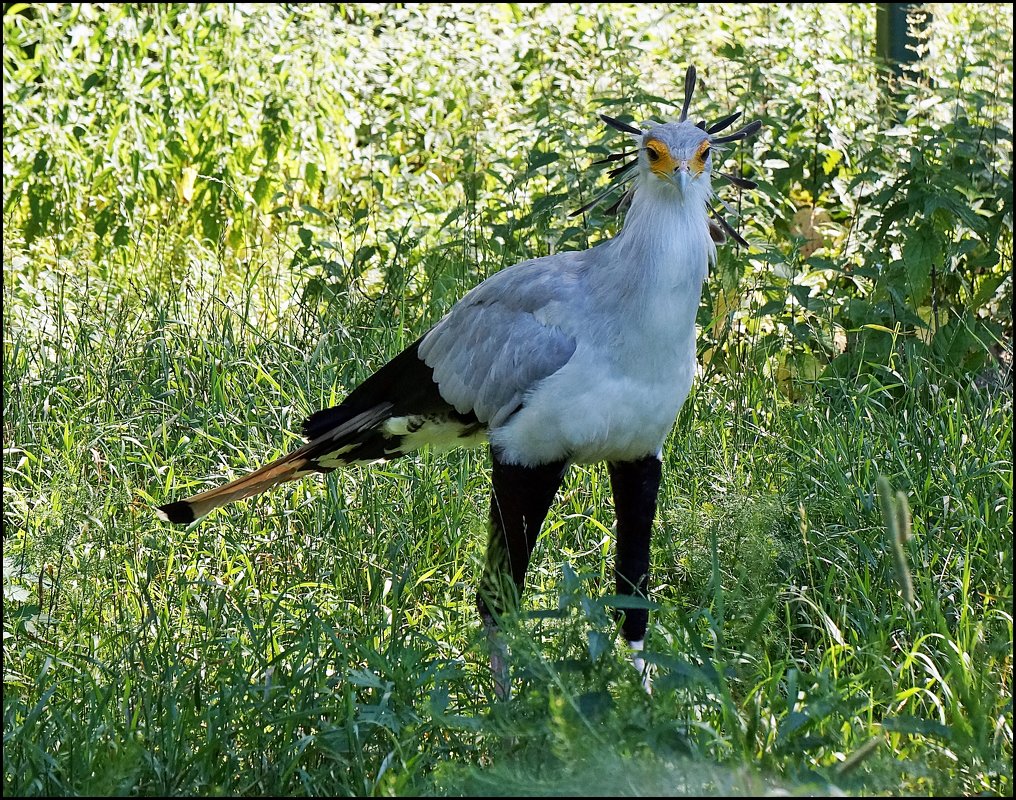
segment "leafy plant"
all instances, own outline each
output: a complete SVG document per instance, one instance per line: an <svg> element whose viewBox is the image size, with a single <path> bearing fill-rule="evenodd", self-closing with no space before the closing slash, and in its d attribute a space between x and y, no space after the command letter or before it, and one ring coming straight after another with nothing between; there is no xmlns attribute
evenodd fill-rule
<svg viewBox="0 0 1016 800"><path fill-rule="evenodd" d="M873 60L874 8L865 5L593 6L6 4L4 14L4 794L389 794L396 793L821 791L1012 794L1012 471L1011 467L1012 17L1007 5L934 6L917 72L893 84ZM472 598L485 533L486 463L483 453L432 454L298 484L171 533L149 511L168 494L216 483L292 447L301 418L341 396L430 325L483 276L523 258L593 244L617 230L619 218L569 217L604 180L589 164L613 144L595 112L640 119L673 114L686 64L699 67L695 113L711 119L739 108L765 124L761 136L722 165L759 182L758 191L726 194L751 248L722 247L700 312L702 373L670 440L654 550L653 624L647 642L658 691L645 697L614 629L609 484L602 469L573 469L535 552L525 615L512 627L516 697L494 705ZM888 537L877 489L910 508L910 537Z"/></svg>

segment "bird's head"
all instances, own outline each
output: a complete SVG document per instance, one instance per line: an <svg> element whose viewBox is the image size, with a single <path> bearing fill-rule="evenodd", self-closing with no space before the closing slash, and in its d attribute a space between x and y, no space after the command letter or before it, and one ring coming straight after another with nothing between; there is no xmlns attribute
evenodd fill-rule
<svg viewBox="0 0 1016 800"><path fill-rule="evenodd" d="M607 174L613 181L605 190L572 214L581 214L596 206L621 186L630 185L605 213L613 214L628 204L637 188L644 187L681 199L708 204L712 195L712 178L722 178L740 188L753 189L758 185L742 177L714 171L714 153L724 145L748 138L761 130L761 121L754 121L729 134L718 135L740 118L742 112L735 112L711 124L704 121L693 123L687 119L697 75L694 66L689 66L685 80L685 95L680 117L675 121L659 123L650 121L639 127L603 114L599 117L610 126L632 136L634 147L599 160L595 164L622 162ZM710 221L710 231L716 241L721 241L726 233L743 246L747 244L717 211L710 209L716 221Z"/></svg>
<svg viewBox="0 0 1016 800"><path fill-rule="evenodd" d="M673 122L652 126L643 133L638 162L644 185L650 180L662 181L669 190L676 191L682 199L708 200L711 194L711 177L712 166L710 137L705 131L688 122Z"/></svg>

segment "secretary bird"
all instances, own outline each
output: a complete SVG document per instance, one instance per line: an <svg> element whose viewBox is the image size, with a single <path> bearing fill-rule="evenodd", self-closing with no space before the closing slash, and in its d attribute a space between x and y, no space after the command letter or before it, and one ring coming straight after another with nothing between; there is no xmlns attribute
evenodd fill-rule
<svg viewBox="0 0 1016 800"><path fill-rule="evenodd" d="M543 522L569 465L606 461L617 514L616 589L619 595L645 597L648 589L651 533L661 476L663 445L690 390L695 369L695 321L703 282L725 232L744 244L724 218L711 209L713 174L744 188L755 188L751 181L713 171L713 154L720 145L753 136L761 126L756 121L729 135L717 136L741 115L735 113L709 126L687 120L696 74L692 66L686 75L684 104L679 120L636 127L601 114L603 121L631 136L633 148L597 163L622 162L609 173L614 183L576 213L587 211L618 188L627 188L612 209L628 208L621 232L594 247L524 261L494 274L467 293L433 328L353 390L340 405L313 413L301 428L308 443L283 457L225 485L158 508L159 516L172 523L192 523L222 505L256 495L282 483L352 464L391 460L428 445L440 449L490 442L492 485L486 562L477 590L477 607L492 642L491 664L498 696L508 693L509 679L505 649L498 644L497 619L518 607L529 562ZM649 611L636 607L619 612L621 629L647 691L651 685L642 652Z"/></svg>

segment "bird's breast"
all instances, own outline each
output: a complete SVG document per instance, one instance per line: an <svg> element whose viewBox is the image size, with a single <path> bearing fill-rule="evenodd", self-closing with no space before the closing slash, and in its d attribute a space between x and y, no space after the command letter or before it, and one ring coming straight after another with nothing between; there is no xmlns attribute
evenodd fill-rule
<svg viewBox="0 0 1016 800"><path fill-rule="evenodd" d="M503 426L490 432L490 442L516 463L537 464L566 458L578 463L633 460L659 452L690 389L695 367L695 334L694 321L698 291L658 296L624 318L616 307L611 314L592 315L583 331L575 331L577 346L574 355L562 369L540 382L525 398L523 408Z"/></svg>

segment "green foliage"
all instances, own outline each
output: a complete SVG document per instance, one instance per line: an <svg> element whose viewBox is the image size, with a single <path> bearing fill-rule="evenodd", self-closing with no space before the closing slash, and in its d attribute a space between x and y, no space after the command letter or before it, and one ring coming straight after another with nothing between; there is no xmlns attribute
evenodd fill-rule
<svg viewBox="0 0 1016 800"><path fill-rule="evenodd" d="M1012 794L1012 167L1012 14L1008 6L934 5L919 72L893 84L873 61L874 7L861 5L587 6L11 4L4 11L4 794L758 793L763 791ZM179 532L156 521L151 504L218 483L292 447L303 416L333 402L419 334L483 276L525 257L591 244L616 230L618 219L568 217L604 180L587 165L617 142L594 121L596 110L636 119L672 115L687 62L702 76L692 113L711 120L739 108L766 124L758 140L731 150L723 168L759 181L758 192L725 193L752 248L723 247L700 312L703 373L670 441L654 549L654 611L647 656L657 671L655 696L642 694L613 624L610 486L601 468L573 469L534 557L526 615L507 630L516 659L515 698L494 704L472 598L485 538L486 462L479 452L422 457L290 486Z"/></svg>

